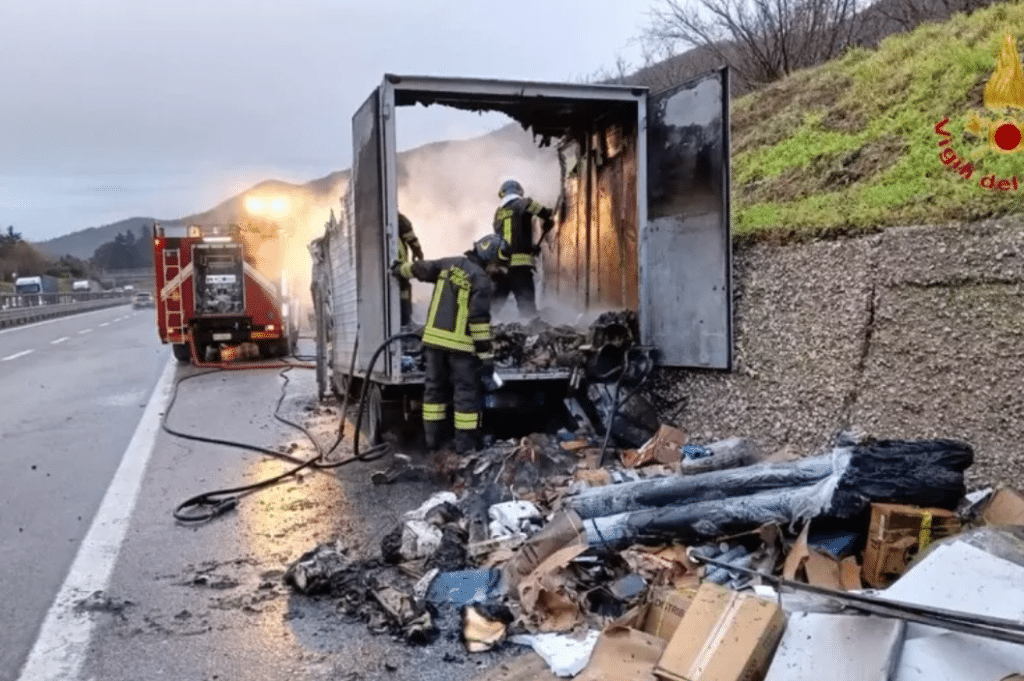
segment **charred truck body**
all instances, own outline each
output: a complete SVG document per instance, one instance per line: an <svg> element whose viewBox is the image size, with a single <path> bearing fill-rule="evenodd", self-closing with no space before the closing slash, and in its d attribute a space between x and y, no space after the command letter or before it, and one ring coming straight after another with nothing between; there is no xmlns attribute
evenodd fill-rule
<svg viewBox="0 0 1024 681"><path fill-rule="evenodd" d="M656 95L641 87L554 84L387 75L353 117L353 170L338 219L328 223L325 235L309 246L314 260L313 286L318 322L318 378L321 390L351 388L350 378L369 381L367 429L371 441L380 438L380 424L417 414L424 376L397 343L386 348L371 372L370 361L379 347L399 329L399 287L387 268L399 254L395 107L438 104L470 111L499 111L518 121L546 146L556 141L563 177L554 233L544 244L537 268L539 304L553 300L583 313L627 308L638 315L640 344L654 349L659 365L729 370L732 363L731 260L729 209L728 71L723 68ZM519 408L526 402L565 396L572 370L554 369L539 373L498 369L505 386L486 400L486 408ZM482 225L490 225L492 215L480 215ZM471 247L460 243L448 256Z"/></svg>
<svg viewBox="0 0 1024 681"><path fill-rule="evenodd" d="M200 362L204 358L208 347L222 343L233 344L256 342L265 356L285 355L294 350L297 334L296 322L289 310L287 284L281 261L280 234L275 226L193 226L188 227L188 236L168 236L162 227L155 225L153 239L157 322L161 341L172 344L175 357L180 361L189 361L193 343Z"/></svg>

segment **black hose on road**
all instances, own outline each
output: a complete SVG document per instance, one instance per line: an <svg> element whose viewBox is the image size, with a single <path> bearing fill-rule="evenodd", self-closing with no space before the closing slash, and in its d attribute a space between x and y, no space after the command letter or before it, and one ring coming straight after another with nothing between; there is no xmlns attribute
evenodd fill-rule
<svg viewBox="0 0 1024 681"><path fill-rule="evenodd" d="M277 484L307 468L322 470L337 468L358 461L368 462L378 460L387 454L390 447L386 443L372 447L366 453L360 453L359 446L360 424L370 383L369 378L381 353L394 341L419 336L414 333L401 333L392 336L383 342L372 356L363 385L356 419L352 457L338 462L324 463L326 457L335 450L343 438L348 396L347 390L340 417L341 423L335 444L325 453L318 441L306 428L280 416L279 412L285 396L288 380L286 373L293 368L311 368L306 364L246 365L218 365L210 370L184 376L175 381L171 397L162 419L161 427L171 435L193 441L238 448L270 456L297 464L294 468L267 479L239 487L221 489L194 496L179 504L173 513L175 519L182 523L200 523L207 522L235 508L242 497ZM272 449L235 441L194 435L175 430L166 424L177 397L179 385L184 381L222 371L228 368L237 369L278 368L283 366L280 377L285 379L274 413L276 419L302 431L316 448L317 455L304 461ZM350 375L354 372L355 352L354 348ZM192 513L185 513L186 509L203 509Z"/></svg>

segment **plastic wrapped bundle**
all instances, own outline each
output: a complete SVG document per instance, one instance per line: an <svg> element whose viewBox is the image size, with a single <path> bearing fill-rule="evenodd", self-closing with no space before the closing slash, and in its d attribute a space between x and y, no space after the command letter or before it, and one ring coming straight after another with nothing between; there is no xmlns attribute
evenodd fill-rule
<svg viewBox="0 0 1024 681"><path fill-rule="evenodd" d="M882 440L855 446L846 472L839 484L827 515L839 518L849 518L865 512L872 503L894 503L955 510L966 493L963 473L973 462L973 449L967 444L953 440L938 439L912 441Z"/></svg>
<svg viewBox="0 0 1024 681"><path fill-rule="evenodd" d="M585 519L605 516L632 511L668 506L720 500L748 495L771 489L800 487L817 483L834 473L834 461L846 461L850 451L840 447L830 454L787 463L757 465L699 474L652 479L610 486L589 488L566 500L566 504Z"/></svg>

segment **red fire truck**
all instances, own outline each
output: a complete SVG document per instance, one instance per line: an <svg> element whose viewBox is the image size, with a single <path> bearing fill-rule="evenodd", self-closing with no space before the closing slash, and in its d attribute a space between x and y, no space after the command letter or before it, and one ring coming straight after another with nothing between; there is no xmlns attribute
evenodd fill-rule
<svg viewBox="0 0 1024 681"><path fill-rule="evenodd" d="M168 236L160 225L154 225L153 234L156 309L159 334L162 342L172 344L174 356L181 362L191 361L193 344L197 361L203 361L208 347L256 342L264 356L283 356L294 352L298 334L297 318L289 300L288 283L284 272L280 230L274 222L253 221L242 225L190 225L185 236Z"/></svg>

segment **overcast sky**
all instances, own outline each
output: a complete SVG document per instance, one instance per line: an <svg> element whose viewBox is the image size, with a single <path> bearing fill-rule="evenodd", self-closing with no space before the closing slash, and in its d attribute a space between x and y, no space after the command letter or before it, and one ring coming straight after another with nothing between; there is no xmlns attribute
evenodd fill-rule
<svg viewBox="0 0 1024 681"><path fill-rule="evenodd" d="M204 210L265 178L302 182L351 166L351 116L385 73L556 81L572 80L613 65L617 54L635 62L639 51L632 42L643 26L650 0L291 0L0 0L0 228L12 223L27 239L36 241L134 216L173 218ZM407 148L437 139L472 137L503 123L498 115L484 116L435 108L399 111L399 147Z"/></svg>

